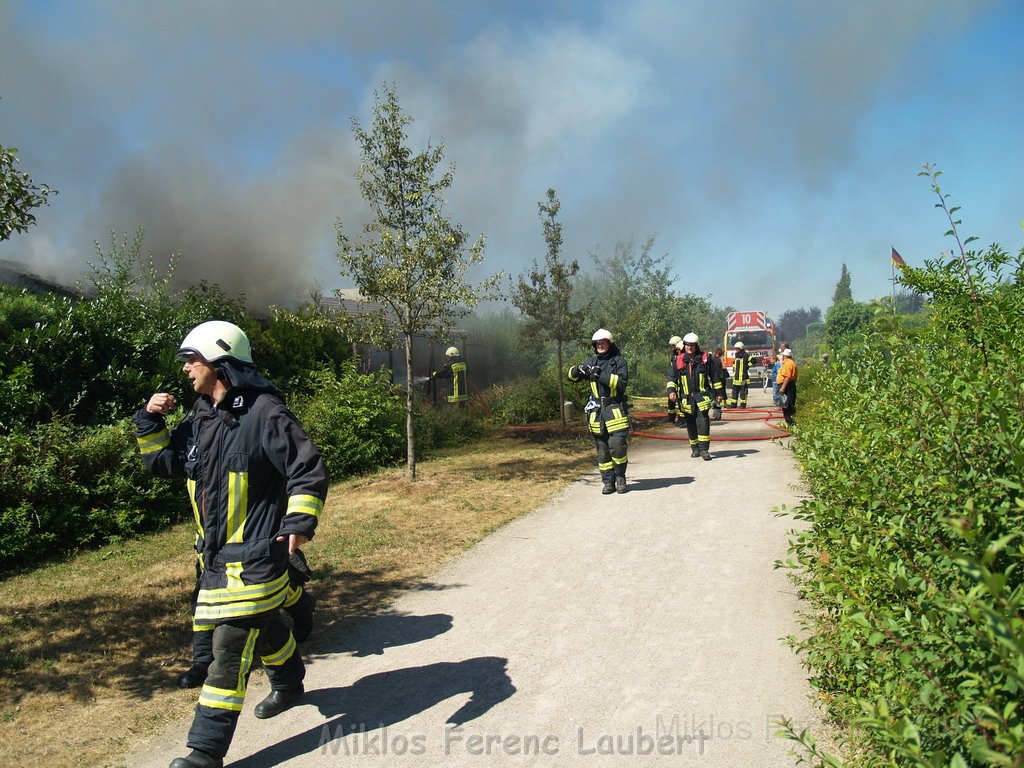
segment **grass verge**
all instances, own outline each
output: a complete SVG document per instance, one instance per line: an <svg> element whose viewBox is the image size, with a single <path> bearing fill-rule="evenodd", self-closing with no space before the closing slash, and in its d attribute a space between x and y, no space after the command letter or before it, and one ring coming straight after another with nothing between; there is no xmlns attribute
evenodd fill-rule
<svg viewBox="0 0 1024 768"><path fill-rule="evenodd" d="M174 678L190 662L189 597L193 582L192 525L182 524L166 531L99 550L0 581L0 741L5 744L0 765L94 766L122 764L121 755L169 723L187 717L198 693L174 689ZM406 481L404 467L341 482L331 489L316 540L304 549L318 577L309 587L316 594L318 627L302 652L314 654L333 625L381 609L398 590L414 586L430 572L507 522L534 509L593 465L591 442L584 434L553 429L494 437L419 464L416 483Z"/></svg>

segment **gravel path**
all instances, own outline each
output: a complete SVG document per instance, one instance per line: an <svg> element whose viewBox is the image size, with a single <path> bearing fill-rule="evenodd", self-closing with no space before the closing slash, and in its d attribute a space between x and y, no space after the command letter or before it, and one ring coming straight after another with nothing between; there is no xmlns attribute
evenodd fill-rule
<svg viewBox="0 0 1024 768"><path fill-rule="evenodd" d="M508 525L398 599L388 614L364 620L325 642L331 652L309 657L304 703L270 721L256 721L250 711L266 692L265 683L250 691L227 764L252 768L286 766L645 766L653 764L731 768L769 768L795 765L790 742L774 737L776 719L784 714L803 726L817 724L804 671L779 638L796 631L797 599L784 574L771 566L786 553L786 531L794 522L772 515L772 506L797 502L800 478L792 455L776 442L714 442L715 437L759 431L749 422L714 425L711 463L690 458L686 442L644 439L630 449L630 494L602 496L595 470L531 514ZM129 767L165 766L182 753L187 720L127 758ZM769 403L759 390L752 394L752 407Z"/></svg>

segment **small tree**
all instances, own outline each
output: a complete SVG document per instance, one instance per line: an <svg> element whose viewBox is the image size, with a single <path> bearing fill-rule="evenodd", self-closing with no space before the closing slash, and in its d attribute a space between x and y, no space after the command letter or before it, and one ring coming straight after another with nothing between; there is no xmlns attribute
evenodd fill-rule
<svg viewBox="0 0 1024 768"><path fill-rule="evenodd" d="M28 173L20 173L15 170L15 164L18 163L17 148L0 146L0 241L8 240L13 232L24 232L37 221L31 210L48 204L48 197L58 192L45 185L38 185L33 181Z"/></svg>
<svg viewBox="0 0 1024 768"><path fill-rule="evenodd" d="M544 238L547 248L545 268L541 268L536 259L528 276L520 275L518 284L511 297L512 303L528 317L524 330L524 336L543 342L554 341L556 346L558 391L562 426L566 426L564 410L560 405L565 402L563 374L563 344L580 336L584 309L570 309L573 286L573 279L580 268L576 260L566 263L561 258L562 239L561 224L556 220L561 205L553 188L547 189L547 203L538 203Z"/></svg>
<svg viewBox="0 0 1024 768"><path fill-rule="evenodd" d="M360 189L374 216L363 229L364 238L354 243L344 234L340 218L336 223L338 254L343 275L351 276L361 296L380 305L379 325L403 336L406 368L407 476L415 480L415 439L413 382L413 338L419 334L441 339L453 321L478 303L481 292L492 293L499 276L491 277L475 290L465 279L468 269L482 261L484 244L482 236L469 246L467 233L444 217L442 192L453 184L451 169L435 178L435 173L444 156L444 143L415 154L406 144L405 128L414 118L403 113L393 89L384 87L383 97L375 93L372 127L365 131L353 117L353 131L362 149L362 160L356 174Z"/></svg>
<svg viewBox="0 0 1024 768"><path fill-rule="evenodd" d="M843 301L852 301L851 278L846 264L843 262L840 277L836 285L832 301L833 305L838 304Z"/></svg>

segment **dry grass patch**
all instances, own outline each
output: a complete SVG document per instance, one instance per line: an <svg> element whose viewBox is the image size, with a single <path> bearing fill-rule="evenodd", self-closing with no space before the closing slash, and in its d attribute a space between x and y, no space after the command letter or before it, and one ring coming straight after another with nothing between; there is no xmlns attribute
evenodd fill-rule
<svg viewBox="0 0 1024 768"><path fill-rule="evenodd" d="M173 689L175 676L190 663L189 601L193 570L191 525L183 524L161 533L109 547L0 582L0 740L4 745L0 765L81 766L116 765L131 746L170 722L188 717L197 692ZM303 653L325 650L332 626L378 610L400 589L413 587L440 565L507 522L537 507L594 464L589 437L552 430L543 436L496 437L418 465L418 481L409 484L402 468L341 482L332 488L316 539L305 551L318 577L310 586L318 601L318 627Z"/></svg>

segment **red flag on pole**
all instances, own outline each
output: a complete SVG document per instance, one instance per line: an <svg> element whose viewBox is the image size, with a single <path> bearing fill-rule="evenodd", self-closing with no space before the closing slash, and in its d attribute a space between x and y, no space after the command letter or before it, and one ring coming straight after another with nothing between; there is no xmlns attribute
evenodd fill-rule
<svg viewBox="0 0 1024 768"><path fill-rule="evenodd" d="M906 263L896 250L895 248L891 248L891 256L892 264L902 269L906 266Z"/></svg>

